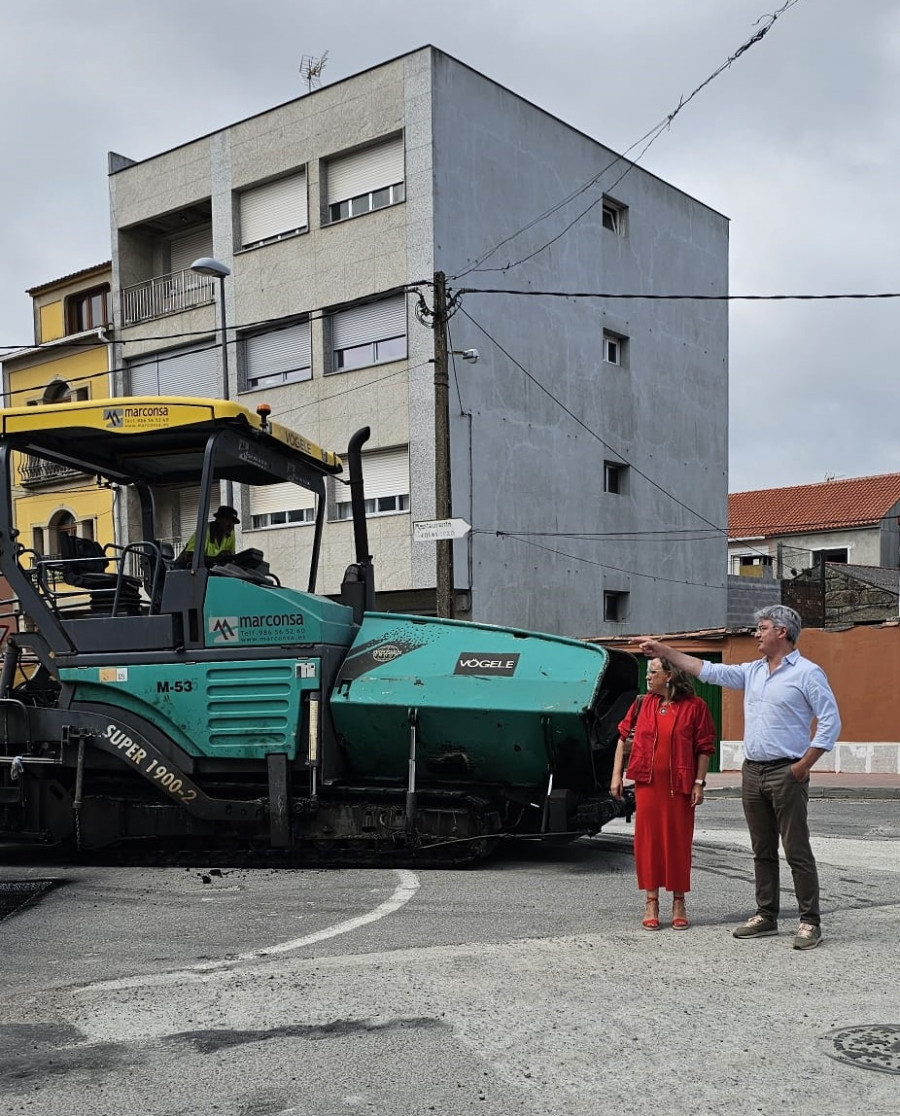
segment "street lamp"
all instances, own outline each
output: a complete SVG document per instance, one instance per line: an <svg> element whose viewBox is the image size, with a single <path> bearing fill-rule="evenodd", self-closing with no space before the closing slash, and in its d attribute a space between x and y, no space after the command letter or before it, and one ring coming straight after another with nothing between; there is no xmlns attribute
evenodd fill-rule
<svg viewBox="0 0 900 1116"><path fill-rule="evenodd" d="M192 263L190 269L196 273L219 279L219 296L222 339L223 389L223 399L230 400L227 346L227 335L226 312L224 282L226 277L231 274L230 269L223 263L213 258L204 257L196 260Z"/></svg>
<svg viewBox="0 0 900 1116"><path fill-rule="evenodd" d="M202 257L192 263L190 269L197 274L218 278L219 282L219 297L222 343L222 357L223 399L230 400L228 361L228 348L225 295L225 278L231 274L230 269L223 263L211 257ZM234 505L233 486L231 480L226 480L224 488L225 503L230 506Z"/></svg>

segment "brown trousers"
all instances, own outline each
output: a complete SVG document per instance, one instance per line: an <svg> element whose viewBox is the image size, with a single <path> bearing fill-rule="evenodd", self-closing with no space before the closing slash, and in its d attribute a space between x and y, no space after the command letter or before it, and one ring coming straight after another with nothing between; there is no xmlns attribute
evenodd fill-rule
<svg viewBox="0 0 900 1116"><path fill-rule="evenodd" d="M796 782L789 763L774 767L745 760L742 771L742 804L749 831L754 859L757 913L769 919L777 920L780 904L779 861L778 846L780 837L786 859L791 869L799 909L800 921L819 925L821 920L817 866L811 849L807 816L810 781Z"/></svg>

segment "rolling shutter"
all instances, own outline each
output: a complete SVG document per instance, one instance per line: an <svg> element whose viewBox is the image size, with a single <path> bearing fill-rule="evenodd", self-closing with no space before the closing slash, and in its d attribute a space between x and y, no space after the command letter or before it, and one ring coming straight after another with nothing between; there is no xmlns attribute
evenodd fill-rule
<svg viewBox="0 0 900 1116"><path fill-rule="evenodd" d="M185 395L217 397L222 396L223 386L220 365L220 346L212 341L176 350L168 350L127 362L130 395Z"/></svg>
<svg viewBox="0 0 900 1116"><path fill-rule="evenodd" d="M285 482L253 489L251 493L251 514L256 515L270 514L276 512L300 510L315 507L316 494L293 483Z"/></svg>
<svg viewBox="0 0 900 1116"><path fill-rule="evenodd" d="M398 496L405 496L409 494L409 457L408 446L397 449L370 452L362 455L362 460L364 483L364 499L369 500L376 500L381 497ZM334 499L336 504L349 504L351 500L350 487L335 480L334 487Z"/></svg>
<svg viewBox="0 0 900 1116"><path fill-rule="evenodd" d="M189 269L192 263L199 258L211 256L213 251L212 229L207 227L174 239L170 243L170 272L174 273Z"/></svg>
<svg viewBox="0 0 900 1116"><path fill-rule="evenodd" d="M196 530L200 499L200 487L191 487L179 490L178 495L179 523L181 538L183 544ZM211 518L220 503L219 485L214 483L211 494L209 514Z"/></svg>
<svg viewBox="0 0 900 1116"><path fill-rule="evenodd" d="M383 496L404 495L409 494L409 455L407 446L399 449L372 452L363 455L364 494L366 499L376 499Z"/></svg>
<svg viewBox="0 0 900 1116"><path fill-rule="evenodd" d="M403 137L399 136L391 140L332 160L327 163L327 200L329 205L378 190L404 181L404 160Z"/></svg>
<svg viewBox="0 0 900 1116"><path fill-rule="evenodd" d="M245 348L246 375L248 382L259 380L272 375L296 373L311 368L311 354L310 323L307 321L288 327L246 337L244 342ZM311 370L307 376L291 376L292 379L311 379Z"/></svg>
<svg viewBox="0 0 900 1116"><path fill-rule="evenodd" d="M335 351L388 338L406 335L406 299L404 294L390 298L353 307L335 313L332 318L332 346Z"/></svg>
<svg viewBox="0 0 900 1116"><path fill-rule="evenodd" d="M305 229L308 223L306 176L305 171L244 191L240 196L241 243L243 248Z"/></svg>

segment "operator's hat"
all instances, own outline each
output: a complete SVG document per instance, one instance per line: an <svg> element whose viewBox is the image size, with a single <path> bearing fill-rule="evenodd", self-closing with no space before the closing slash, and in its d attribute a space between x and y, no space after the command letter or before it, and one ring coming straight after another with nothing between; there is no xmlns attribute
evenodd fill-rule
<svg viewBox="0 0 900 1116"><path fill-rule="evenodd" d="M236 525L240 523L237 511L233 507L226 505L222 505L215 511L215 517L226 516L232 519Z"/></svg>

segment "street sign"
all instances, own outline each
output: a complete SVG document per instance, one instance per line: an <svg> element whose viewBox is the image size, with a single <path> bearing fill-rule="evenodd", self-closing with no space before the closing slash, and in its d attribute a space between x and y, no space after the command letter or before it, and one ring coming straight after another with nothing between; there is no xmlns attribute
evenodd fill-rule
<svg viewBox="0 0 900 1116"><path fill-rule="evenodd" d="M451 519L413 522L413 536L416 541L432 541L463 538L471 531L471 525L462 518L449 518Z"/></svg>

